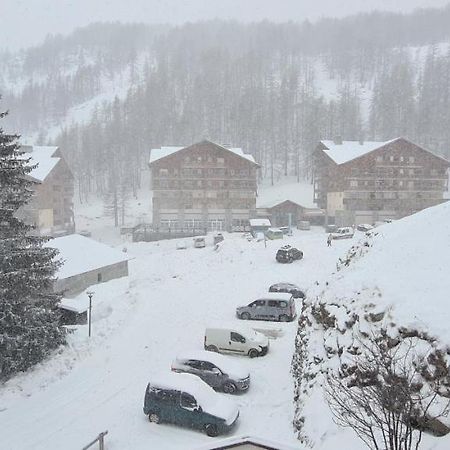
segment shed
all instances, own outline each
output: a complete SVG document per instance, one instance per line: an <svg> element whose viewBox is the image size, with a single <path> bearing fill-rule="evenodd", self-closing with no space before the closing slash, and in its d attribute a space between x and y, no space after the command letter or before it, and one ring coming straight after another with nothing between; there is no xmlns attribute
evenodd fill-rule
<svg viewBox="0 0 450 450"><path fill-rule="evenodd" d="M255 236L259 233L266 233L267 231L271 226L271 222L269 219L263 218L259 218L255 219L250 219L250 227L252 235Z"/></svg>
<svg viewBox="0 0 450 450"><path fill-rule="evenodd" d="M287 199L280 201L276 200L265 204L261 204L258 210L258 214L265 215L270 218L272 225L276 227L285 227L290 225L293 227L297 226L300 221L309 221L315 224L322 224L325 216L323 211L315 207L307 207L292 200Z"/></svg>
<svg viewBox="0 0 450 450"><path fill-rule="evenodd" d="M197 450L218 450L229 449L252 450L297 450L301 447L279 443L259 437L245 436L240 436L236 437L232 437L211 443L205 445L197 448Z"/></svg>
<svg viewBox="0 0 450 450"><path fill-rule="evenodd" d="M78 293L92 285L118 278L128 276L128 263L129 257L124 253L109 246L89 238L76 234L72 234L67 236L56 238L46 243L46 246L59 249L59 257L65 262L56 274L57 279L54 285L54 291L63 291L65 295L72 295Z"/></svg>
<svg viewBox="0 0 450 450"><path fill-rule="evenodd" d="M89 301L85 298L63 298L57 306L61 311L61 321L63 325L67 325L86 324L88 317Z"/></svg>

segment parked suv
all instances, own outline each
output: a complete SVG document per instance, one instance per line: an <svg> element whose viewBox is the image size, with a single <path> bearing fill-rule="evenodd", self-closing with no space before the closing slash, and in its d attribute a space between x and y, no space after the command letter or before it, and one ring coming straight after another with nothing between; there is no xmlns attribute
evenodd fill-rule
<svg viewBox="0 0 450 450"><path fill-rule="evenodd" d="M238 307L236 310L237 317L241 319L247 320L251 319L266 320L292 321L296 316L295 304L293 296L287 293L269 293L264 296L252 302L246 306Z"/></svg>
<svg viewBox="0 0 450 450"><path fill-rule="evenodd" d="M244 391L248 390L250 383L250 376L248 371L239 364L228 357L216 353L205 351L197 351L195 352L190 352L180 355L173 361L171 369L175 372L180 373L189 373L197 376L214 389L218 389L226 393L232 394L238 391Z"/></svg>
<svg viewBox="0 0 450 450"><path fill-rule="evenodd" d="M148 416L150 422L157 423L166 422L201 430L205 431L207 435L213 437L227 432L236 424L239 414L237 406L229 399L225 398L195 376L188 374L167 373L160 381L153 381L148 384L145 393L143 412Z"/></svg>
<svg viewBox="0 0 450 450"><path fill-rule="evenodd" d="M303 258L303 252L289 245L288 245L281 247L277 252L276 256L276 260L281 263L291 263L295 260L299 260Z"/></svg>
<svg viewBox="0 0 450 450"><path fill-rule="evenodd" d="M341 227L343 228L338 228L335 232L331 233L331 238L334 239L341 239L352 238L354 235L354 231L352 227Z"/></svg>
<svg viewBox="0 0 450 450"><path fill-rule="evenodd" d="M294 284L290 283L278 283L271 285L269 288L269 292L286 293L290 294L295 298L305 298L305 294L299 287Z"/></svg>

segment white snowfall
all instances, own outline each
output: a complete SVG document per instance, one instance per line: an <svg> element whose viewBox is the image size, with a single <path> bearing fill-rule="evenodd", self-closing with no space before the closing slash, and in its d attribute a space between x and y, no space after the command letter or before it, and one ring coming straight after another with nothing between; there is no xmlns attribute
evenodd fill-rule
<svg viewBox="0 0 450 450"><path fill-rule="evenodd" d="M239 234L225 234L225 240L219 251L214 251L210 235L206 249L176 250L176 241L145 243L115 242L117 249L126 246L130 259L130 277L94 286L93 337L88 339L86 326L79 326L69 337L69 346L28 373L15 377L0 389L0 446L1 450L80 449L102 431L109 430L106 439L108 450L138 449L194 449L212 440L199 432L168 425L150 424L142 410L144 390L148 381L169 372L172 359L183 350L203 349L204 328L212 324L233 323L235 307L249 302L268 289L270 284L281 281L293 282L306 289L311 299L328 284L329 297L376 286L382 294L382 307L391 307L398 322L413 323L430 331L450 345L448 297L450 290L450 204L445 204L380 228L374 245L367 255L345 270L336 274L336 261L364 235L358 231L352 240L334 241L331 248L326 247L326 235L322 228L295 232L293 236L280 241L249 242ZM240 416L235 435L254 435L301 447L291 423L294 417L293 384L290 368L296 331L296 323L256 323L252 324L281 330L280 336L272 340L269 355L254 359L234 357L251 372L252 383L248 393L231 397L239 406ZM316 390L308 405L310 438L317 449L362 448L360 441L349 431L335 427L320 392ZM276 248L287 243L297 246L306 254L303 260L287 265L275 263ZM449 448L448 440L427 440L427 448ZM103 226L107 219L91 217Z"/></svg>

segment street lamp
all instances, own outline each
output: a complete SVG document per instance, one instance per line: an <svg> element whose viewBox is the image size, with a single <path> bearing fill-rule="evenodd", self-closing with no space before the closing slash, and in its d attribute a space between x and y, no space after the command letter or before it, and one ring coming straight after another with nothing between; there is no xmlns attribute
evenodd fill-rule
<svg viewBox="0 0 450 450"><path fill-rule="evenodd" d="M89 328L88 334L90 338L91 336L91 320L92 302L92 298L94 294L95 293L91 291L87 291L86 294L88 295L89 299L89 309L88 326L88 330Z"/></svg>

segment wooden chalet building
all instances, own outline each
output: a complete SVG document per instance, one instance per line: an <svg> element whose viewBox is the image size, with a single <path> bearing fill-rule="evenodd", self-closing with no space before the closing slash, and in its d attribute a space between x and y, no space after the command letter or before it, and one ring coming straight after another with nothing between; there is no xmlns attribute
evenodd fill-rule
<svg viewBox="0 0 450 450"><path fill-rule="evenodd" d="M403 138L397 138L386 142L330 141L321 141L317 147L314 156L314 200L319 207L326 210L329 222L335 222L339 227L362 223L372 223L380 220L401 218L444 201L444 193L448 188L448 170L450 162Z"/></svg>
<svg viewBox="0 0 450 450"><path fill-rule="evenodd" d="M248 226L250 218L256 217L256 177L259 166L251 155L243 153L242 149L226 147L206 140L187 147L163 147L151 150L149 166L151 170L151 182L153 193L153 226L159 229L184 230L204 229L212 231L217 230L235 231Z"/></svg>
<svg viewBox="0 0 450 450"><path fill-rule="evenodd" d="M19 211L19 215L28 222L36 226L35 232L42 235L58 236L73 233L75 229L73 208L74 178L58 147L52 146L37 146L25 145L20 148L24 153L24 158L31 158L30 164L39 164L28 176L35 183L33 196L30 202Z"/></svg>

